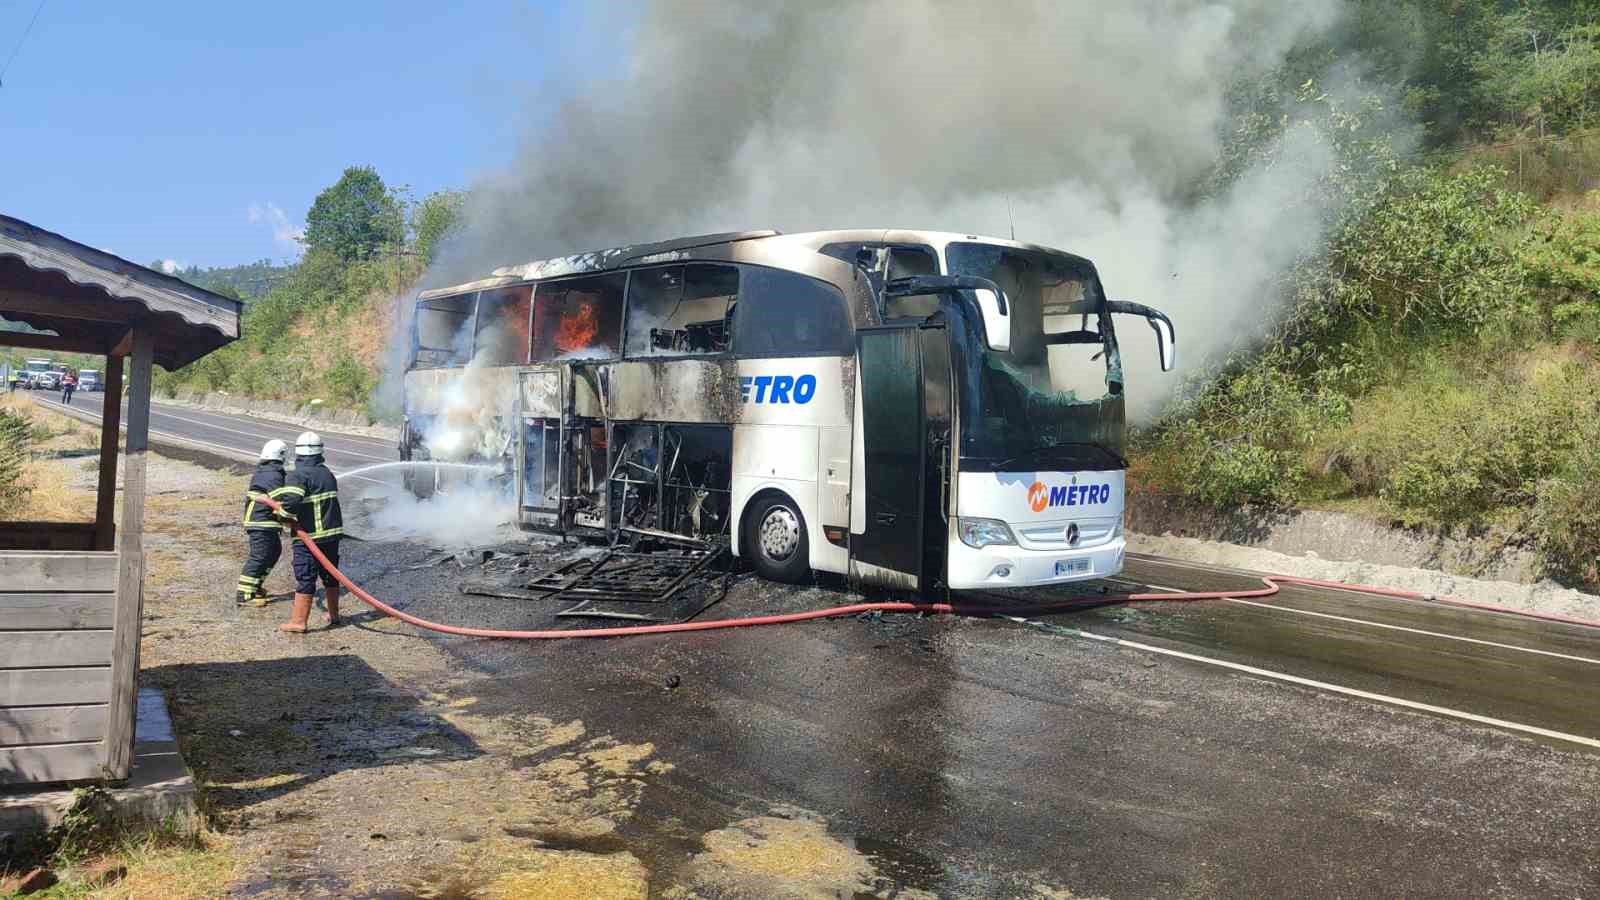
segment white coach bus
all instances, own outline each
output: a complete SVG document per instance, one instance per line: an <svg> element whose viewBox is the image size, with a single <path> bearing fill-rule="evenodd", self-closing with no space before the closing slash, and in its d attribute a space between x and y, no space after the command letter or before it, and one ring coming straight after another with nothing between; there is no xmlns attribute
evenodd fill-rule
<svg viewBox="0 0 1600 900"><path fill-rule="evenodd" d="M783 235L769 231L701 236L505 267L478 282L425 292L416 301L401 458L500 461L514 472L519 521L524 529L615 538L637 533L725 543L767 578L796 582L816 571L844 574L855 581L921 590L1037 586L1113 575L1124 565L1124 378L1113 316L1140 316L1154 329L1162 370L1172 368L1175 336L1167 316L1140 304L1107 300L1090 261L1058 250L992 238L922 231L852 230ZM442 475L415 476L414 491L427 495Z"/></svg>

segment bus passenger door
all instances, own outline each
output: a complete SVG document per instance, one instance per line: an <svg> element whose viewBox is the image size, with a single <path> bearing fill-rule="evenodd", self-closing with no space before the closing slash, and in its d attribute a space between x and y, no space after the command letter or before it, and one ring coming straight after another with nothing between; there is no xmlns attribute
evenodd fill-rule
<svg viewBox="0 0 1600 900"><path fill-rule="evenodd" d="M864 529L851 535L852 576L859 580L920 591L942 578L944 528L939 498L943 497L940 426L948 433L949 359L944 329L909 324L860 329L857 336L862 418L855 424L861 435L863 465L855 472L852 490L863 496L865 512Z"/></svg>
<svg viewBox="0 0 1600 900"><path fill-rule="evenodd" d="M556 368L530 368L518 370L518 408L519 438L517 445L516 493L518 498L518 524L525 529L560 531L564 522L562 479L565 394L561 369Z"/></svg>

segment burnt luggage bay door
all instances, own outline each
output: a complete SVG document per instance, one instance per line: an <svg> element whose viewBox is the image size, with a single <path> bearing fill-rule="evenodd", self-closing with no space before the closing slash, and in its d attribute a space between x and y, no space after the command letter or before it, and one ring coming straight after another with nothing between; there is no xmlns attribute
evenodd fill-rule
<svg viewBox="0 0 1600 900"><path fill-rule="evenodd" d="M944 534L939 507L942 492L939 438L930 439L930 424L948 429L949 371L944 329L910 325L863 329L857 332L861 391L863 466L852 489L864 492L865 531L851 535L852 571L863 579L919 590L939 578L943 555L928 545L931 533Z"/></svg>

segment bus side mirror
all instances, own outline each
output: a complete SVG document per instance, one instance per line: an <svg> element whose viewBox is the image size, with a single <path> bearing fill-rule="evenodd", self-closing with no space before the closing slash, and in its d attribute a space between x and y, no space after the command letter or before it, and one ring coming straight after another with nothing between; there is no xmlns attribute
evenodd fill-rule
<svg viewBox="0 0 1600 900"><path fill-rule="evenodd" d="M1175 367L1175 336L1171 322L1163 317L1148 317L1148 322L1156 334L1162 372L1171 372Z"/></svg>
<svg viewBox="0 0 1600 900"><path fill-rule="evenodd" d="M1011 334L1008 304L1004 293L996 283L988 279L972 276L909 276L891 280L884 285L883 294L886 299L892 297L937 294L959 299L960 303L966 303L968 298L960 296L961 292L970 292L970 301L975 304L985 332L985 341L989 349L1002 352L1009 350L1011 345Z"/></svg>
<svg viewBox="0 0 1600 900"><path fill-rule="evenodd" d="M1156 334L1161 370L1166 373L1175 369L1175 330L1171 321L1165 314L1153 308L1137 302L1112 300L1105 302L1105 309L1109 312L1117 314L1136 315L1143 317Z"/></svg>
<svg viewBox="0 0 1600 900"><path fill-rule="evenodd" d="M987 344L990 349L1001 352L1009 351L1011 345L1010 322L1003 297L998 292L985 288L981 288L974 291L983 320Z"/></svg>

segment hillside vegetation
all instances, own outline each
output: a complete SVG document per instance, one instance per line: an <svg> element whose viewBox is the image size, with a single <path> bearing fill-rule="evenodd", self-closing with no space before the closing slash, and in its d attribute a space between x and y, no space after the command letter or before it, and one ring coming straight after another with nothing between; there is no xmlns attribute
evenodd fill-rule
<svg viewBox="0 0 1600 900"><path fill-rule="evenodd" d="M372 168L353 167L317 197L308 215L302 259L291 267L274 267L264 262L234 269L186 270L176 274L200 285L245 300L241 340L175 373L157 373L156 390L169 396L182 389L304 402L317 398L331 405L365 411L371 420L393 419L399 411L380 408L372 399L393 327L395 300L422 275L444 236L459 219L462 194L444 191L417 201L386 185ZM238 285L264 285L256 294L246 294Z"/></svg>
<svg viewBox="0 0 1600 900"><path fill-rule="evenodd" d="M1153 427L1137 435L1134 474L1137 485L1218 508L1251 503L1352 508L1414 526L1467 530L1495 524L1532 539L1549 574L1595 585L1600 547L1600 400L1600 194L1600 134L1584 130L1600 106L1600 8L1580 3L1414 2L1422 64L1386 72L1404 110L1422 116L1421 151L1406 157L1368 142L1364 158L1343 147L1338 189L1349 192L1324 247L1285 275L1280 288L1288 300L1268 339L1212 364ZM1371 97L1358 116L1381 116L1382 103ZM1345 123L1358 136L1368 123Z"/></svg>

